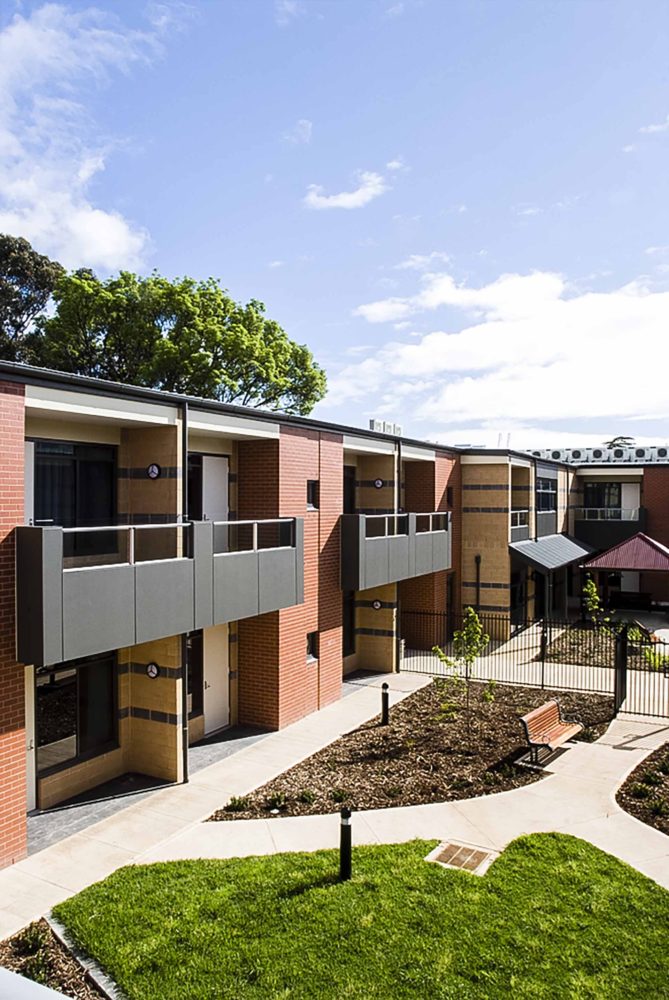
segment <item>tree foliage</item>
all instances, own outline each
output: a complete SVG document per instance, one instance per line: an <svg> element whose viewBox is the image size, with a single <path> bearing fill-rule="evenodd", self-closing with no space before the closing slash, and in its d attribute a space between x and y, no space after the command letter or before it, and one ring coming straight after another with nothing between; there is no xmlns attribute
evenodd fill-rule
<svg viewBox="0 0 669 1000"><path fill-rule="evenodd" d="M635 445L635 439L634 437L619 435L604 443L604 447L610 448L619 447L631 447Z"/></svg>
<svg viewBox="0 0 669 1000"><path fill-rule="evenodd" d="M60 265L36 253L26 240L0 235L0 359L28 362L63 371L238 404L306 415L325 394L326 378L307 347L293 342L277 322L267 317L263 303L254 299L244 305L234 301L214 278L199 281L186 277L171 281L155 273L146 277L124 271L103 281L87 268L67 274ZM49 314L45 311L51 297L55 309Z"/></svg>
<svg viewBox="0 0 669 1000"><path fill-rule="evenodd" d="M44 312L58 280L65 274L61 265L36 252L26 239L0 233L0 357L5 360L18 361L30 360L30 334L35 319Z"/></svg>

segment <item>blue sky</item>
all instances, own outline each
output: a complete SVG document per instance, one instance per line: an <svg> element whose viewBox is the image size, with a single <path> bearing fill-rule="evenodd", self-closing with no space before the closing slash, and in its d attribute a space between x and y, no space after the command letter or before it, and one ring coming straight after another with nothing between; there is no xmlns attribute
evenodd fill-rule
<svg viewBox="0 0 669 1000"><path fill-rule="evenodd" d="M654 441L669 438L669 239L667 187L669 140L669 6L664 2L447 2L443 0L234 0L45 4L0 0L0 230L18 233L70 266L89 264L105 275L124 267L173 275L218 276L237 299L260 298L292 337L309 345L328 373L332 391L314 415L357 425L376 415L401 423L409 435L445 441L529 446L596 442L619 432Z"/></svg>

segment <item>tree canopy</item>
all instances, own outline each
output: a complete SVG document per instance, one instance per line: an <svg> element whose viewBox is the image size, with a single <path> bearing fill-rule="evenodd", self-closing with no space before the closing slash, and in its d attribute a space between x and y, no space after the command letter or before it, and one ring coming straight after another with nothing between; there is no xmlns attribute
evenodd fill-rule
<svg viewBox="0 0 669 1000"><path fill-rule="evenodd" d="M27 240L0 233L0 356L5 360L17 361L26 360L27 342L35 319L43 313L58 281L66 273L61 265L36 252Z"/></svg>
<svg viewBox="0 0 669 1000"><path fill-rule="evenodd" d="M24 294L26 319L17 336L1 311L0 357L42 365L57 370L182 393L243 405L306 415L325 394L326 377L307 347L292 342L279 324L266 316L264 303L253 299L245 305L235 302L216 279L197 280L185 277L171 281L155 273L146 277L127 272L102 280L87 268L68 273L46 258L39 258L58 270L40 303ZM49 315L44 310L51 294L54 308ZM0 261L0 281L10 262ZM38 258L27 241L20 241ZM28 305L34 303L33 311L28 315ZM0 307L3 292L0 283Z"/></svg>

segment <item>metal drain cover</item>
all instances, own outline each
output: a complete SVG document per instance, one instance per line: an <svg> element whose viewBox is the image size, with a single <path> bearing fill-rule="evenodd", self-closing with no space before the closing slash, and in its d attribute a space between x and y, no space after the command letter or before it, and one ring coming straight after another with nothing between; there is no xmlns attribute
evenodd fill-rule
<svg viewBox="0 0 669 1000"><path fill-rule="evenodd" d="M443 841L425 859L426 861L435 862L444 867L469 871L471 874L483 875L495 859L499 856L498 852L487 850L478 846L455 841Z"/></svg>

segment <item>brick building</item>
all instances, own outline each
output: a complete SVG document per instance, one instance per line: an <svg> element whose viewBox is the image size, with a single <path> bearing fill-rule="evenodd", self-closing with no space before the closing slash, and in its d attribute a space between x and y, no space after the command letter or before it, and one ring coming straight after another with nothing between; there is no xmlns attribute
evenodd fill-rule
<svg viewBox="0 0 669 1000"><path fill-rule="evenodd" d="M577 593L578 564L595 548L604 548L606 528L631 531L633 506L659 540L669 544L668 463L578 468L569 457L448 448L380 432L357 429L0 363L0 866L11 864L26 853L26 813L55 806L129 771L175 782L187 780L189 745L239 722L267 729L281 728L341 697L341 677L354 670L398 670L402 647L429 648L447 638L464 603L498 616L500 633L530 618L568 610ZM645 592L646 580L621 580L620 593ZM607 508L603 517L578 512Z"/></svg>

